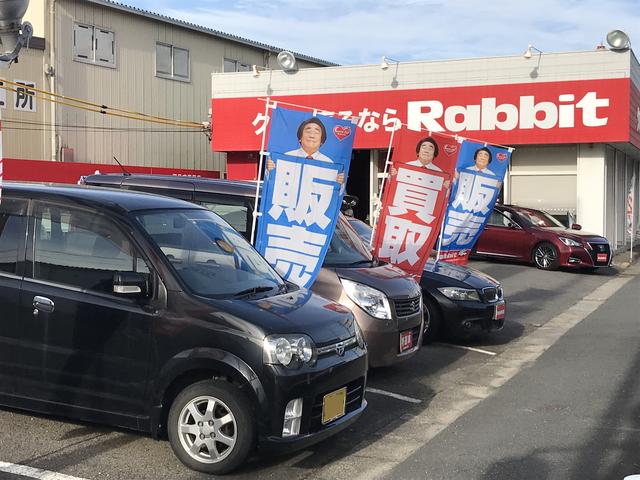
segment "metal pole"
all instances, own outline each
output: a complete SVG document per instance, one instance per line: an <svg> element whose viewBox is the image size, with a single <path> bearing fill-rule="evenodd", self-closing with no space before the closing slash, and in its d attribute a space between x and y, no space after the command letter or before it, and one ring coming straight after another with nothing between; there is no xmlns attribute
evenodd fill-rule
<svg viewBox="0 0 640 480"><path fill-rule="evenodd" d="M374 224L372 227L372 231L369 248L372 249L372 245L374 238L380 214L380 211L382 203L385 183L387 178L387 172L389 164L390 155L395 133L395 128L391 133L391 134L384 166L383 180L380 191L379 196L379 200L375 215Z"/></svg>
<svg viewBox="0 0 640 480"><path fill-rule="evenodd" d="M270 98L268 96L265 103L265 127L263 131L260 152L255 197L254 201L253 218L251 234L251 242L255 247L255 233L257 218L259 215L258 208L258 204L260 185L262 174L262 167L265 154L264 149L265 145L266 131L269 126L269 116L268 114L270 102Z"/></svg>

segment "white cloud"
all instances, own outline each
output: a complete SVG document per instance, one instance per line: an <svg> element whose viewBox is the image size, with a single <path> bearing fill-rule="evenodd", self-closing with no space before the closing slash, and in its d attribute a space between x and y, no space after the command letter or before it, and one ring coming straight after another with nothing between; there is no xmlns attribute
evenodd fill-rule
<svg viewBox="0 0 640 480"><path fill-rule="evenodd" d="M315 3L293 0L275 0L268 3L256 0L240 0L233 3L219 0L187 0L178 8L167 0L151 4L148 0L131 0L134 5L253 40L343 64L377 63L382 54L401 60L436 59L521 54L529 43L546 52L590 50L605 38L607 31L616 28L624 30L640 43L640 14L636 0L610 0L604 4L599 0L544 0L522 3L505 0L482 2L471 0L396 0L364 1L329 0Z"/></svg>

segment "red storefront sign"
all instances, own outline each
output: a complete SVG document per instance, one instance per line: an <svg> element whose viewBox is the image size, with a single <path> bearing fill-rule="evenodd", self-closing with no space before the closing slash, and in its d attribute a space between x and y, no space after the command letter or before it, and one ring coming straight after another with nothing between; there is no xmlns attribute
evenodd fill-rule
<svg viewBox="0 0 640 480"><path fill-rule="evenodd" d="M443 131L494 143L511 145L591 142L625 142L630 140L630 125L636 125L635 118L630 122L631 81L629 78L537 83L362 92L317 94L271 97L272 100L318 108L318 113L329 112L345 117L354 116L359 117L359 128L354 148L387 148L391 131L404 124L411 130L429 129L435 132ZM265 127L264 101L256 97L212 99L212 149L216 151L259 151L261 143L262 132Z"/></svg>
<svg viewBox="0 0 640 480"><path fill-rule="evenodd" d="M91 175L97 171L101 173L123 173L118 165L71 162L59 162L35 160L4 159L4 180L25 181L46 182L76 184L81 176ZM219 171L194 170L166 168L133 166L126 165L125 169L130 173L204 177L209 178L220 178Z"/></svg>

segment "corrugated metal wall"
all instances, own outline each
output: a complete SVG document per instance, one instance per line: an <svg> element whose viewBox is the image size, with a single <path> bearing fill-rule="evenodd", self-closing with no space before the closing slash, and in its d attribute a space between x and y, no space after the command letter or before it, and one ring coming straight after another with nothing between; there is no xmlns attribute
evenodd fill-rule
<svg viewBox="0 0 640 480"><path fill-rule="evenodd" d="M128 109L164 117L201 122L208 121L211 99L211 72L223 72L224 58L234 59L247 64L263 65L267 59L263 50L116 9L93 4L80 0L56 0L56 39L57 89L59 93L114 107ZM203 132L188 132L180 128L116 118L66 107L57 107L57 123L74 128L60 128L61 146L73 148L75 161L111 163L114 155L123 163L137 165L226 171L226 154L211 153L209 141ZM83 23L115 31L116 53L116 69L73 61L73 22ZM155 55L156 41L188 49L190 57L190 82L184 82L155 77Z"/></svg>
<svg viewBox="0 0 640 480"><path fill-rule="evenodd" d="M15 110L15 93L4 90L6 97L6 106L1 110L3 127L3 154L5 158L13 158L37 160L50 160L50 137L49 114L50 104L39 99L35 99L35 112ZM0 71L0 78L12 81L18 80L31 82L35 82L37 88L46 89L44 71L44 52L40 50L23 50L19 58L19 63L15 63L8 69Z"/></svg>

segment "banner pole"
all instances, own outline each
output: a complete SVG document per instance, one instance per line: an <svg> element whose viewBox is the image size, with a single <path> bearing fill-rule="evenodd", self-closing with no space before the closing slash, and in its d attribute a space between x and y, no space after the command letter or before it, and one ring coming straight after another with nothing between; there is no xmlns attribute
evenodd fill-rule
<svg viewBox="0 0 640 480"><path fill-rule="evenodd" d="M631 209L631 226L630 257L630 264L633 260L633 249L635 233L635 177L633 180L633 184L631 188L632 195L631 196L632 200Z"/></svg>
<svg viewBox="0 0 640 480"><path fill-rule="evenodd" d="M447 200L445 203L446 207L445 208L445 213L443 216L443 218L438 238L438 244L436 258L435 262L436 264L439 260L441 250L441 246L443 231L447 215L448 205L449 196L447 196Z"/></svg>
<svg viewBox="0 0 640 480"><path fill-rule="evenodd" d="M266 132L269 125L269 114L268 116L270 102L270 98L268 96L265 103L265 127L262 133L261 147L260 152L255 197L254 202L253 217L251 235L251 244L255 246L255 232L258 214L258 206L260 184L262 177L262 168L265 155L264 149L265 147Z"/></svg>
<svg viewBox="0 0 640 480"><path fill-rule="evenodd" d="M391 133L391 134L384 166L383 180L379 194L379 199L375 215L374 224L372 227L372 233L370 239L369 249L371 250L374 239L381 208L382 204L383 196L384 189L387 178L387 174L389 163L390 155L394 138L395 132L395 128Z"/></svg>

